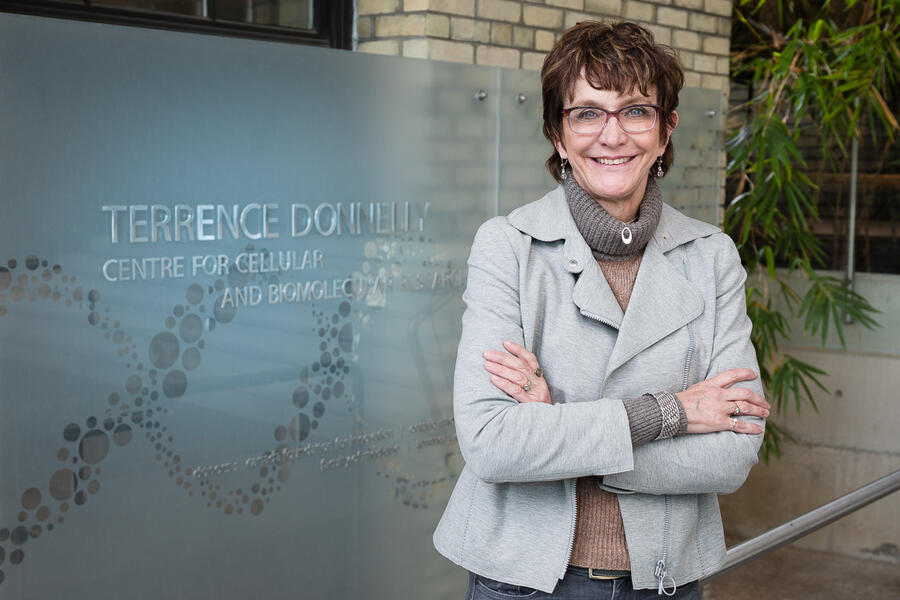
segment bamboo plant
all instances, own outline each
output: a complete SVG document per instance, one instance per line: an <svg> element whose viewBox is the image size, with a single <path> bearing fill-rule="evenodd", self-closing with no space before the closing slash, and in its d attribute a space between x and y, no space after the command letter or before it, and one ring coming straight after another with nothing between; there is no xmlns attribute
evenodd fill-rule
<svg viewBox="0 0 900 600"><path fill-rule="evenodd" d="M891 107L897 92L900 69L900 0L883 0L791 4L762 0L735 0L731 63L732 79L750 86L750 101L734 109L731 121L737 121L726 144L730 195L725 210L725 228L734 238L748 273L747 302L762 380L773 408L761 452L763 460L780 455L781 444L791 436L778 425L778 415L808 405L817 411L812 388L825 389L820 379L824 371L781 350L792 332L783 307L802 322L803 330L821 338L822 344L834 333L844 346L843 315L849 317L868 329L877 326L871 304L839 279L815 270L825 263L822 243L811 231L811 224L818 218L817 193L825 169L840 170L852 138L879 140L892 144L899 125ZM806 163L798 145L802 132L815 134L822 157L818 174L806 174Z"/></svg>

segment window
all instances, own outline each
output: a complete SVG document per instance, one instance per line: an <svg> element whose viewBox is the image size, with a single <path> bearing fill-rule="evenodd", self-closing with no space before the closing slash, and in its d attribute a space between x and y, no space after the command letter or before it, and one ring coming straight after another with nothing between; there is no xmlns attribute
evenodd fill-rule
<svg viewBox="0 0 900 600"><path fill-rule="evenodd" d="M0 0L0 10L47 16L106 22L110 23L275 40L350 49L352 36L352 0L54 0Z"/></svg>

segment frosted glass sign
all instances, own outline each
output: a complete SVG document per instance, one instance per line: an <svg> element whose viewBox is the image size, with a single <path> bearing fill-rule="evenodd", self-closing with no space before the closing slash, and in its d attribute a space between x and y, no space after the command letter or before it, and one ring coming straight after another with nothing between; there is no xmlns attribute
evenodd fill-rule
<svg viewBox="0 0 900 600"><path fill-rule="evenodd" d="M401 65L347 52L0 14L2 133L0 161L0 349L0 598L334 598L374 590L378 597L403 597L408 585L458 588L463 575L432 551L430 535L461 467L452 421L450 391L468 247L476 227L493 213L493 137L494 105L477 101L471 92L496 82L494 70L408 62ZM468 151L449 155L451 145Z"/></svg>

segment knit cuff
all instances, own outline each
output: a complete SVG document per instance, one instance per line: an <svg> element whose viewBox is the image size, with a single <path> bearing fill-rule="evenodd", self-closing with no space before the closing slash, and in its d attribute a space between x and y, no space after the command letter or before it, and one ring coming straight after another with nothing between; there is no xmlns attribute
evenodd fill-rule
<svg viewBox="0 0 900 600"><path fill-rule="evenodd" d="M662 425L659 434L655 439L664 439L672 437L685 431L687 427L687 421L686 414L680 402L675 395L667 391L660 391L652 394L658 404L662 417Z"/></svg>
<svg viewBox="0 0 900 600"><path fill-rule="evenodd" d="M645 394L641 397L625 400L623 404L627 414L632 442L635 447L654 440L660 433L663 421L662 414L657 401L651 394Z"/></svg>

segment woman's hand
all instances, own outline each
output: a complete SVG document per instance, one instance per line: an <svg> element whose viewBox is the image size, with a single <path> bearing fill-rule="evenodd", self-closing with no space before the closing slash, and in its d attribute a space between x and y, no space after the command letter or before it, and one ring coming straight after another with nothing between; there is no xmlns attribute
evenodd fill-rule
<svg viewBox="0 0 900 600"><path fill-rule="evenodd" d="M491 375L490 379L492 384L516 400L521 403L532 402L540 402L551 404L550 393L537 359L535 355L519 344L509 341L504 341L503 345L507 352L489 350L484 352L485 368Z"/></svg>
<svg viewBox="0 0 900 600"><path fill-rule="evenodd" d="M731 387L735 382L750 381L757 378L757 373L750 369L739 368L726 370L712 378L693 385L675 395L681 403L685 411L688 423L687 433L704 433L720 431L733 431L738 433L759 434L763 432L763 428L759 425L741 420L736 417L748 415L766 418L769 414L770 406L763 396L746 388Z"/></svg>

